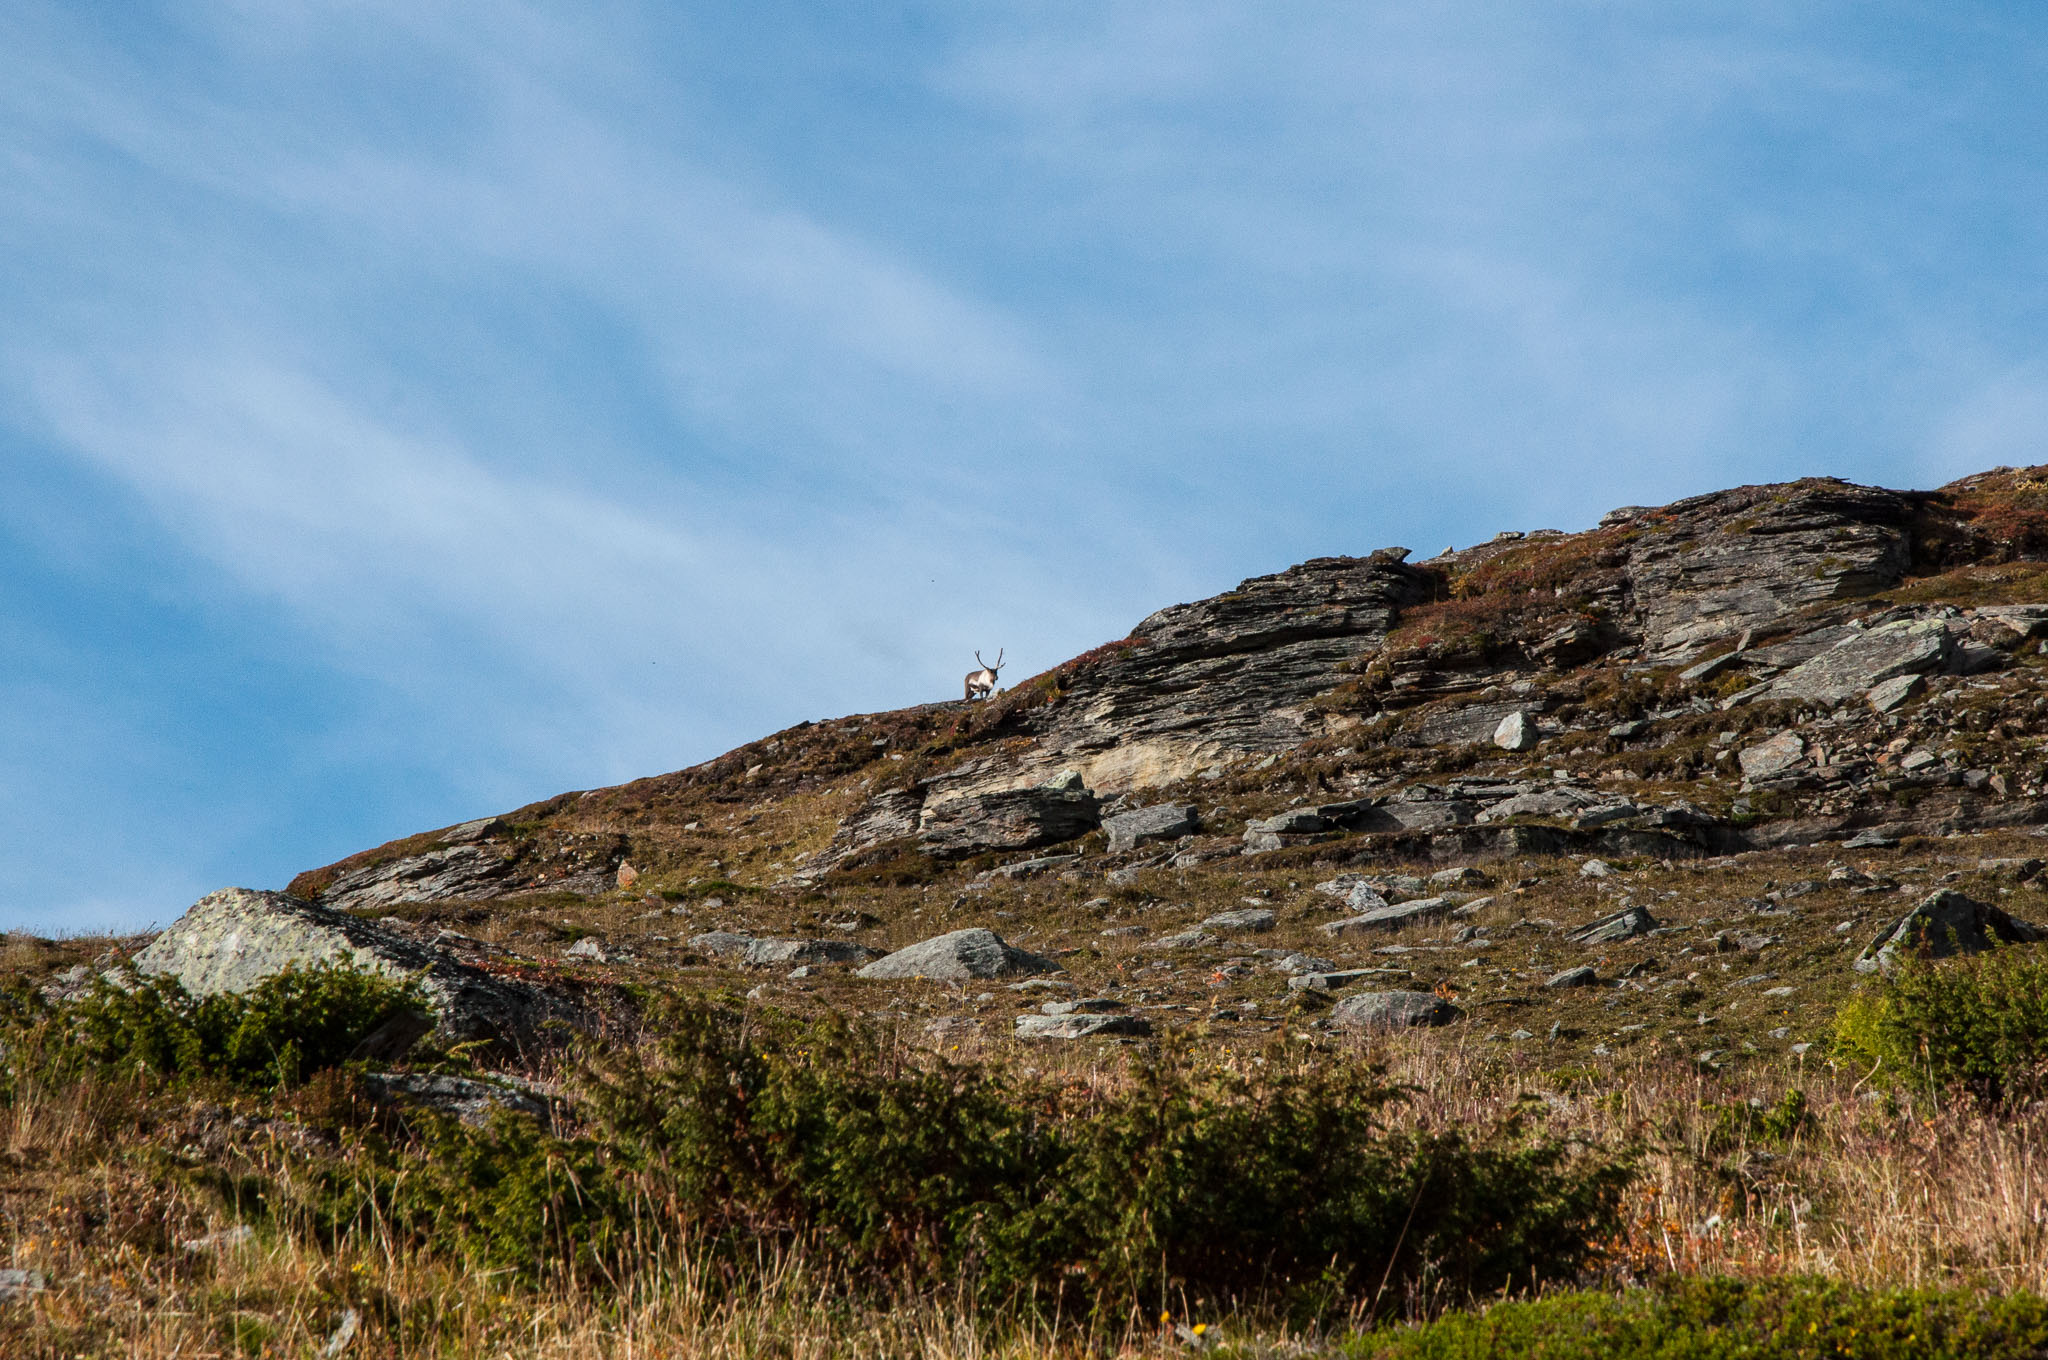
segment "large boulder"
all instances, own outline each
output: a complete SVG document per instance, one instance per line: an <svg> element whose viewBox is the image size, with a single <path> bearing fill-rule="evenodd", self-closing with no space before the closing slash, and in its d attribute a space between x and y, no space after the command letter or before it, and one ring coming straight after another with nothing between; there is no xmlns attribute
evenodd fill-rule
<svg viewBox="0 0 2048 1360"><path fill-rule="evenodd" d="M2014 918L2001 909L1952 890L1939 890L1929 895L1880 934L1853 964L1861 972L1890 971L1901 955L1938 958L1983 952L2000 944L2030 943L2048 937L2048 930Z"/></svg>
<svg viewBox="0 0 2048 1360"><path fill-rule="evenodd" d="M921 979L959 982L1061 970L1061 966L1053 961L1010 946L993 930L969 927L902 948L859 969L857 976L870 979Z"/></svg>
<svg viewBox="0 0 2048 1360"><path fill-rule="evenodd" d="M1102 824L1111 851L1126 851L1151 842L1175 840L1198 831L1200 826L1197 810L1190 804L1163 804L1120 813L1105 819Z"/></svg>
<svg viewBox="0 0 2048 1360"><path fill-rule="evenodd" d="M918 837L925 850L935 858L959 858L990 851L1020 851L1068 841L1094 830L1101 822L1099 799L1088 789L1049 784L1036 787L959 795L925 805L920 820Z"/></svg>
<svg viewBox="0 0 2048 1360"><path fill-rule="evenodd" d="M323 904L339 909L377 908L413 901L440 901L495 897L510 891L514 870L508 851L500 846L470 843L439 847L427 852L361 868L340 875L320 895Z"/></svg>
<svg viewBox="0 0 2048 1360"><path fill-rule="evenodd" d="M1332 1023L1343 1028L1366 1030L1398 1029L1419 1026L1440 1026L1458 1018L1463 1012L1450 1002L1432 993L1408 991L1376 991L1356 994L1337 1004L1330 1017Z"/></svg>
<svg viewBox="0 0 2048 1360"><path fill-rule="evenodd" d="M557 998L519 982L498 978L376 923L281 893L228 888L202 898L133 959L135 968L144 975L172 977L195 996L245 992L290 967L351 966L397 980L416 980L436 1018L435 1037L445 1042L487 1041L522 1048L535 1043L543 1020L571 1017L571 1009Z"/></svg>

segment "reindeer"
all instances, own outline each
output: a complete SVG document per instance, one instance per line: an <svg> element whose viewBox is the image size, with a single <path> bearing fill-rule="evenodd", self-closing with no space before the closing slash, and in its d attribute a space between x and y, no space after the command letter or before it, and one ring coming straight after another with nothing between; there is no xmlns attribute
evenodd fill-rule
<svg viewBox="0 0 2048 1360"><path fill-rule="evenodd" d="M1000 648L997 662L992 665L983 661L977 649L975 656L982 669L967 673L965 677L965 700L991 697L994 691L999 671L1002 667L1004 652Z"/></svg>

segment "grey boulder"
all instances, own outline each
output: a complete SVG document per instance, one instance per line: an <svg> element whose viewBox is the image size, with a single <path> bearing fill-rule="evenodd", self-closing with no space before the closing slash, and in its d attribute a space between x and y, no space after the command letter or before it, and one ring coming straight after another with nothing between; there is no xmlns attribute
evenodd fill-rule
<svg viewBox="0 0 2048 1360"><path fill-rule="evenodd" d="M1594 920L1570 932L1568 938L1583 944L1607 944L1643 936L1658 928L1658 922L1645 907L1632 905Z"/></svg>
<svg viewBox="0 0 2048 1360"><path fill-rule="evenodd" d="M2000 944L2030 943L2048 937L2041 927L2018 920L1999 908L1951 890L1941 890L1930 894L1891 926L1887 927L1853 964L1861 972L1890 971L1901 954L1938 958L1983 952Z"/></svg>
<svg viewBox="0 0 2048 1360"><path fill-rule="evenodd" d="M436 1018L435 1036L447 1042L487 1041L523 1047L533 1043L544 1020L570 1017L573 1011L557 998L525 984L493 976L376 923L281 893L227 888L201 899L135 957L134 966L143 975L171 977L195 996L245 992L291 967L350 966L399 981L416 980Z"/></svg>
<svg viewBox="0 0 2048 1360"><path fill-rule="evenodd" d="M757 939L748 943L741 955L741 962L747 967L768 967L860 963L878 958L877 951L843 940L793 939Z"/></svg>
<svg viewBox="0 0 2048 1360"><path fill-rule="evenodd" d="M1269 909L1257 908L1245 908L1220 912L1201 921L1201 927L1230 931L1261 932L1272 930L1277 922L1276 914Z"/></svg>
<svg viewBox="0 0 2048 1360"><path fill-rule="evenodd" d="M1152 1033L1151 1023L1142 1017L1113 1013L1074 1013L1062 1015L1028 1014L1015 1018L1014 1037L1021 1039L1042 1039L1071 1040L1099 1036L1144 1036Z"/></svg>
<svg viewBox="0 0 2048 1360"><path fill-rule="evenodd" d="M1911 674L1923 674L1940 668L1952 651L1951 633L1940 620L1898 620L1854 633L1772 681L1752 697L1795 698L1835 705L1857 697L1884 681Z"/></svg>
<svg viewBox="0 0 2048 1360"><path fill-rule="evenodd" d="M1377 908L1352 917L1323 924L1320 928L1323 933L1334 938L1374 931L1391 930L1448 914L1456 904L1451 899L1440 897L1429 897Z"/></svg>
<svg viewBox="0 0 2048 1360"><path fill-rule="evenodd" d="M1199 819L1195 807L1184 804L1163 804L1120 813L1105 819L1101 825L1108 838L1108 849L1113 852L1129 850L1152 842L1176 840L1199 831Z"/></svg>
<svg viewBox="0 0 2048 1360"><path fill-rule="evenodd" d="M1058 963L1010 946L993 930L969 927L902 948L859 969L857 976L869 979L922 979L949 981L996 978L1062 970Z"/></svg>
<svg viewBox="0 0 2048 1360"><path fill-rule="evenodd" d="M1339 1027L1364 1030L1406 1028L1420 1026L1439 1026L1457 1019L1462 1013L1458 1007L1433 993L1408 991L1379 991L1356 994L1337 1004L1331 1012L1330 1021Z"/></svg>

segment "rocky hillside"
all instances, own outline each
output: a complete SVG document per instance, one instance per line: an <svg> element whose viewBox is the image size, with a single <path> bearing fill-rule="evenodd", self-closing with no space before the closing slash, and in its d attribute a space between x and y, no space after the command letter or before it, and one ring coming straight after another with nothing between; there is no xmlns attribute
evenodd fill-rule
<svg viewBox="0 0 2048 1360"><path fill-rule="evenodd" d="M1521 853L1707 855L1785 845L2043 823L2037 640L2048 627L2048 470L1999 469L1932 492L1897 492L1825 479L1735 489L1663 507L1618 509L1587 533L1513 532L1418 563L1402 547L1310 562L1144 619L1130 634L980 703L954 702L801 725L686 771L541 802L498 817L395 842L299 877L294 893L354 909L553 894L678 893L707 880L798 896L846 883L972 875L1003 857L1062 848L1105 873L1162 858L1167 838L1089 836L1120 813L1154 802L1195 806L1170 843L1175 864L1319 845L1322 858L1453 861Z"/></svg>

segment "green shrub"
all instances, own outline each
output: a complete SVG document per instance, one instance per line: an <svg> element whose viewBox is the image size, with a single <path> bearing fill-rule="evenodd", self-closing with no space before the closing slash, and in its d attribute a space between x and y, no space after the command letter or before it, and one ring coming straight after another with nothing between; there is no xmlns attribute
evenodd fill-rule
<svg viewBox="0 0 2048 1360"><path fill-rule="evenodd" d="M1503 1304L1477 1313L1450 1313L1422 1326L1387 1329L1356 1338L1344 1347L1350 1355L1373 1360L1603 1360L1792 1360L1796 1357L1833 1360L2028 1360L2048 1352L2048 1303L2033 1295L1983 1296L1959 1290L1869 1290L1801 1277L1754 1281L1709 1277L1671 1277L1654 1287L1621 1294L1576 1292L1531 1302Z"/></svg>
<svg viewBox="0 0 2048 1360"><path fill-rule="evenodd" d="M425 1159L385 1152L383 1181L358 1183L359 1208L328 1212L331 1225L365 1211L465 1249L490 1266L531 1272L544 1251L603 1270L611 1253L654 1231L751 1259L763 1246L796 1245L855 1283L878 1289L962 1286L986 1304L1112 1312L1254 1296L1310 1315L1419 1284L1456 1296L1573 1277L1614 1230L1627 1167L1512 1134L1478 1146L1456 1133L1391 1133L1379 1117L1398 1093L1367 1068L1273 1060L1257 1075L1204 1069L1172 1049L1142 1065L1115 1096L1062 1088L995 1069L906 1058L879 1033L835 1018L809 1024L692 1001L666 1009L653 1049L593 1053L582 1083L588 1125L580 1139L551 1138L510 1117L480 1131L432 1124Z"/></svg>
<svg viewBox="0 0 2048 1360"><path fill-rule="evenodd" d="M69 1059L103 1069L145 1070L167 1078L207 1076L256 1090L295 1086L313 1073L339 1066L375 1028L402 1013L424 1009L416 986L353 968L324 965L286 969L246 993L194 998L172 977L126 979L120 987L101 980L83 998L57 1006L53 1021L68 1041Z"/></svg>
<svg viewBox="0 0 2048 1360"><path fill-rule="evenodd" d="M1870 1072L1878 1082L1930 1091L1950 1089L1968 1093L1987 1104L2037 1092L2048 1056L2048 961L2035 951L2007 946L1975 955L1937 961L1906 959L1872 991L1854 998L1836 1015L1832 1045L1839 1058Z"/></svg>

